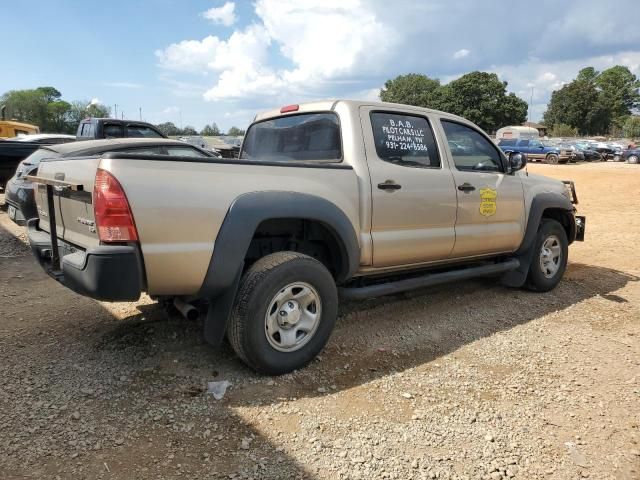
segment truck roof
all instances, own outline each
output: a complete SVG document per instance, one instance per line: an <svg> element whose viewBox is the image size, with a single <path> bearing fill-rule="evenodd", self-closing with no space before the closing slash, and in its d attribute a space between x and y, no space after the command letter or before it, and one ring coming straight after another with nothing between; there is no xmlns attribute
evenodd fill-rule
<svg viewBox="0 0 640 480"><path fill-rule="evenodd" d="M297 104L298 109L288 112L282 113L280 108L270 110L259 113L254 117L254 122L285 115L308 112L325 111L330 111L335 110L338 104L343 104L352 109L358 109L362 106L377 107L381 109L389 108L393 107L425 113L434 113L454 119L466 123L471 123L462 117L445 112L416 106L386 102L357 100L337 99L330 99L326 100L322 100Z"/></svg>
<svg viewBox="0 0 640 480"><path fill-rule="evenodd" d="M46 148L57 153L64 156L82 152L82 154L87 154L98 153L110 148L116 148L132 146L161 145L176 145L183 146L187 144L177 140L158 138L116 138L114 139L105 139L91 140L54 145L47 146Z"/></svg>

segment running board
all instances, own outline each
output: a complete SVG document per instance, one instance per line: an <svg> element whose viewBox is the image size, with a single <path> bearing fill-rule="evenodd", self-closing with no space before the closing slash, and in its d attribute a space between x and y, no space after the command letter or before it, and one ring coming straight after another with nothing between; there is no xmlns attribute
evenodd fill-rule
<svg viewBox="0 0 640 480"><path fill-rule="evenodd" d="M339 293L342 298L352 300L361 300L393 294L436 285L445 283L501 273L517 269L520 265L519 259L510 259L500 263L466 268L439 273L427 274L422 276L385 283L362 287L339 288Z"/></svg>

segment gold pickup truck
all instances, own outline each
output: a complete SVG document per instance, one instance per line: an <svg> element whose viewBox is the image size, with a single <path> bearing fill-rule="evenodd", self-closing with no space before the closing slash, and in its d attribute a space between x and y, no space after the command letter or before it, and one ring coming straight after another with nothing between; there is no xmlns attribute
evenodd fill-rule
<svg viewBox="0 0 640 480"><path fill-rule="evenodd" d="M324 348L336 321L339 298L364 299L472 277L498 277L507 286L547 292L558 284L566 268L569 244L584 237L584 217L576 217L574 185L525 173L526 157L515 153L508 160L483 131L465 119L441 112L398 104L349 101L324 101L284 107L258 115L248 130L238 159L178 157L148 153L110 153L95 157L44 160L31 180L38 183L36 198L40 218L29 222L29 237L33 253L52 277L82 295L109 301L136 300L144 290L155 298L172 301L187 316L196 316L193 305L205 305L204 334L215 345L227 335L238 356L254 369L269 374L281 374L304 366Z"/></svg>

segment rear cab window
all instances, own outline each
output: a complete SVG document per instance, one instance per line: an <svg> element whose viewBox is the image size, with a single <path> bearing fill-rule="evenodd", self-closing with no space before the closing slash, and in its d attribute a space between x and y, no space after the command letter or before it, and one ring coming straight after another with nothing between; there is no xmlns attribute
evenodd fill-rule
<svg viewBox="0 0 640 480"><path fill-rule="evenodd" d="M133 124L131 125L127 125L127 136L135 138L164 138L158 132L148 126L142 125L137 125Z"/></svg>
<svg viewBox="0 0 640 480"><path fill-rule="evenodd" d="M105 139L114 138L122 138L124 135L123 130L123 126L120 124L105 124L103 128L104 137Z"/></svg>
<svg viewBox="0 0 640 480"><path fill-rule="evenodd" d="M517 140L515 139L504 139L504 138L500 140L498 144L500 146L515 146L517 142Z"/></svg>
<svg viewBox="0 0 640 480"><path fill-rule="evenodd" d="M441 168L441 163L436 144L434 135L429 122L425 117L401 113L385 112L371 112L370 116L376 152L380 159L387 162L407 167L428 168Z"/></svg>
<svg viewBox="0 0 640 480"><path fill-rule="evenodd" d="M304 113L285 116L261 121L250 126L245 137L240 158L246 160L281 162L299 162L318 161L334 163L342 162L342 146L339 120L337 114L330 112L319 112L317 113Z"/></svg>

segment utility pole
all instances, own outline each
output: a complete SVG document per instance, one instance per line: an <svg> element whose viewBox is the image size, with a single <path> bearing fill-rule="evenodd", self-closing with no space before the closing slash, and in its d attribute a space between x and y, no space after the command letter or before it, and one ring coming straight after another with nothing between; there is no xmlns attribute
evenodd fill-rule
<svg viewBox="0 0 640 480"><path fill-rule="evenodd" d="M118 118L117 111L117 104L114 104L114 117L112 117L117 119Z"/></svg>
<svg viewBox="0 0 640 480"><path fill-rule="evenodd" d="M180 127L181 131L183 127L182 124L182 116L181 109L179 109L180 123Z"/></svg>
<svg viewBox="0 0 640 480"><path fill-rule="evenodd" d="M121 119L124 120L124 113L122 110L121 115Z"/></svg>
<svg viewBox="0 0 640 480"><path fill-rule="evenodd" d="M533 96L534 88L532 85L531 90L531 94L529 106L529 121L531 124L532 120L532 108Z"/></svg>
<svg viewBox="0 0 640 480"><path fill-rule="evenodd" d="M142 120L142 109L143 108L139 107L139 118L141 122Z"/></svg>

